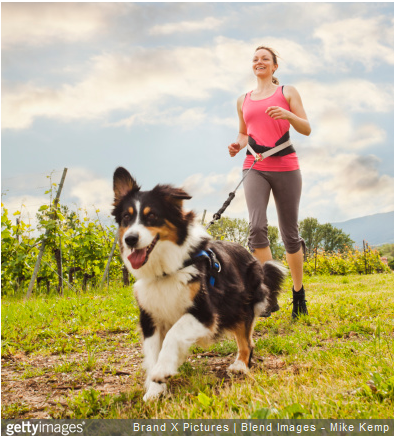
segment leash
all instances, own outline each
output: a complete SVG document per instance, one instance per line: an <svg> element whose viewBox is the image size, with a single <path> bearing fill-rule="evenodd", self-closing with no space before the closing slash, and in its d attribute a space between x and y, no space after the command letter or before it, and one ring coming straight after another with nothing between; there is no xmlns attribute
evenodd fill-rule
<svg viewBox="0 0 396 436"><path fill-rule="evenodd" d="M290 138L288 140L279 145L276 146L265 152L261 154L254 151L252 147L251 147L248 142L247 147L250 152L255 158L253 163L235 189L229 195L228 199L224 202L222 206L213 216L213 218L206 227L206 230L218 220L222 217L221 216L230 204L233 199L235 198L236 192L250 171L258 161L262 161L264 159L285 149L291 145Z"/></svg>

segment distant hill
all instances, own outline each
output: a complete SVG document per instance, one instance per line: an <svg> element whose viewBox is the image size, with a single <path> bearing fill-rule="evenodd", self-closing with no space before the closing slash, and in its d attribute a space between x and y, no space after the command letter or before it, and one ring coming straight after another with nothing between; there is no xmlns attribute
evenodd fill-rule
<svg viewBox="0 0 396 436"><path fill-rule="evenodd" d="M393 212L375 214L345 221L336 223L330 223L337 228L342 229L344 233L349 234L351 239L355 241L355 245L359 247L363 247L363 240L369 243L370 246L378 246L387 243L394 243L394 212Z"/></svg>

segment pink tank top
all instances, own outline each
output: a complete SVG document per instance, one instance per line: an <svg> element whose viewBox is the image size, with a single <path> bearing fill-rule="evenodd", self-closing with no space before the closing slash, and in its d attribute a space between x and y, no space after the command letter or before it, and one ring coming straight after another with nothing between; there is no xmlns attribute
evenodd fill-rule
<svg viewBox="0 0 396 436"><path fill-rule="evenodd" d="M251 100L251 91L247 94L242 106L243 117L247 128L247 134L253 138L259 146L274 147L276 142L289 130L290 126L289 121L280 119L275 120L265 113L266 109L271 106L278 106L290 111L290 107L282 91L282 86L279 86L272 96L259 100ZM292 153L285 156L270 156L262 161L258 161L254 166L254 169L262 171L291 171L299 169L299 163L296 153ZM243 169L249 169L255 158L251 155L247 155L243 165Z"/></svg>

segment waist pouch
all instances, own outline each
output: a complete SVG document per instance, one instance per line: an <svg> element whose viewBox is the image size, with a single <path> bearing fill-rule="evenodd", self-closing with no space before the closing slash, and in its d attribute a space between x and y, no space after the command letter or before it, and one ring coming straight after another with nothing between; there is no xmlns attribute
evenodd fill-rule
<svg viewBox="0 0 396 436"><path fill-rule="evenodd" d="M260 145L257 144L255 140L251 137L249 135L248 140L249 144L255 152L261 154L269 150L272 150L274 147L268 147ZM293 153L297 152L296 151L293 146L294 145L290 145L290 146L278 152L273 154L272 156L284 156ZM289 131L288 131L275 143L275 147L289 140L290 136ZM248 149L246 153L248 155L252 155L252 154Z"/></svg>

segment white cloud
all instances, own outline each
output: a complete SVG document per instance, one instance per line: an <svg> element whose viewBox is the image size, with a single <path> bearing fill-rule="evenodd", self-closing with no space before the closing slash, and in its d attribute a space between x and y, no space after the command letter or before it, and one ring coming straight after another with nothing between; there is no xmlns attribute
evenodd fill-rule
<svg viewBox="0 0 396 436"><path fill-rule="evenodd" d="M378 84L362 79L346 79L331 83L320 82L316 80L302 81L295 85L302 96L305 108L308 112L310 117L321 115L326 111L331 110L335 112L344 111L358 113L366 113L373 112L384 113L393 111L393 86L389 84Z"/></svg>
<svg viewBox="0 0 396 436"><path fill-rule="evenodd" d="M216 29L222 24L224 20L217 19L213 17L207 17L198 21L183 21L158 25L151 28L149 33L153 35L169 35L175 33L182 33Z"/></svg>
<svg viewBox="0 0 396 436"><path fill-rule="evenodd" d="M62 192L60 198L60 204L68 205L71 209L82 208L91 216L96 216L95 210L100 208L101 214L108 215L111 211L113 200L113 192L111 182L104 178L97 175L86 168L74 167L68 169ZM6 195L2 199L3 204L9 211L9 216L18 210L22 212L22 219L33 219L41 205L49 205L54 198L58 187L53 187L52 197L48 194L44 195L44 191L48 191L51 183L59 183L62 172L57 171L51 175L51 179L47 176L37 174L33 174L25 178L21 177L5 180L6 184L2 184L2 188Z"/></svg>
<svg viewBox="0 0 396 436"><path fill-rule="evenodd" d="M84 75L79 82L73 84L65 83L57 87L38 86L32 82L11 86L4 82L2 100L2 128L19 129L28 128L36 117L47 117L68 121L76 119L81 120L102 119L115 110L130 110L133 114L130 119L121 120L120 125L128 125L145 120L150 123L149 112L161 111L160 107L167 105L168 115L174 110L175 123L184 121L177 111L177 103L185 104L210 98L215 89L235 94L254 85L254 78L250 70L252 48L259 40L244 42L219 36L211 47L181 47L160 50L136 48L130 55L107 53L92 57ZM346 110L354 112L387 112L393 109L393 90L391 86L377 85L361 78L328 84L311 81L300 82L298 86L309 115L318 116L327 110ZM280 68L286 73L297 69L301 71L323 68L317 58L295 42L284 39L268 41L279 48L288 62L280 61ZM193 109L186 117L203 119L203 113ZM231 125L231 121L214 118L213 122Z"/></svg>
<svg viewBox="0 0 396 436"><path fill-rule="evenodd" d="M194 197L203 197L216 191L216 187L222 182L223 178L223 174L211 174L206 176L200 173L189 176L182 184L183 188L187 192Z"/></svg>
<svg viewBox="0 0 396 436"><path fill-rule="evenodd" d="M78 207L85 208L91 215L98 208L102 214L109 214L111 210L113 201L113 191L111 181L98 176L91 171L84 168L73 167L68 172L68 179L67 188L64 195L67 197L68 201L74 203Z"/></svg>
<svg viewBox="0 0 396 436"><path fill-rule="evenodd" d="M76 42L90 38L101 32L106 31L109 17L118 9L105 3L2 3L2 22L1 29L3 49L9 49L17 44L24 44L32 46L46 45L61 41Z"/></svg>
<svg viewBox="0 0 396 436"><path fill-rule="evenodd" d="M49 197L42 195L32 195L28 194L26 195L11 195L3 199L4 206L8 211L8 216L15 225L17 217L26 224L30 224L33 229L37 226L36 215L40 206L45 205L49 205ZM18 212L21 214L13 215Z"/></svg>
<svg viewBox="0 0 396 436"><path fill-rule="evenodd" d="M379 158L373 155L363 156L352 153L334 153L329 149L323 149L305 156L302 163L302 171L304 184L303 195L305 203L309 204L311 215L327 220L340 221L377 212L384 212L392 210L394 198L394 179L388 175L381 175L378 170ZM304 216L307 216L306 210Z"/></svg>
<svg viewBox="0 0 396 436"><path fill-rule="evenodd" d="M390 20L383 16L376 17L368 18L354 17L323 24L315 30L314 35L322 41L323 47L323 55L327 62L334 65L333 70L345 68L349 64L353 62L358 62L364 65L365 69L371 71L376 64L384 62L393 65L393 32L389 22Z"/></svg>
<svg viewBox="0 0 396 436"><path fill-rule="evenodd" d="M190 127L195 127L205 121L207 117L205 113L205 108L193 107L186 109L182 107L174 107L163 111L153 110L137 113L127 118L114 122L106 124L112 127L130 127L134 125L179 125L186 130Z"/></svg>
<svg viewBox="0 0 396 436"><path fill-rule="evenodd" d="M296 86L302 96L304 104L312 129L311 135L303 140L303 146L300 150L300 155L305 158L310 153L320 153L320 149L330 149L332 154L359 151L375 145L384 145L387 138L385 131L373 122L360 121L359 115L363 113L391 113L393 109L393 91L391 85L377 85L365 80L341 80L343 81L328 84L315 81L297 83ZM322 165L315 170L321 171Z"/></svg>
<svg viewBox="0 0 396 436"><path fill-rule="evenodd" d="M189 103L210 98L215 89L235 94L237 89L245 89L247 80L254 80L250 67L252 53L251 48L258 41L243 42L218 36L213 45L205 47L179 47L161 50L136 48L130 55L107 53L90 58L90 66L80 81L74 84L66 83L57 87L36 86L33 82L11 86L4 82L2 100L2 128L21 129L29 127L36 117L54 118L66 121L79 120L101 119L116 110L131 110L137 117L161 106L169 105L169 96L174 106L179 102ZM291 61L287 68L310 64L309 55L295 43L282 40L285 47L289 45L294 51L298 48L301 55ZM125 120L124 124L133 123L133 119Z"/></svg>

